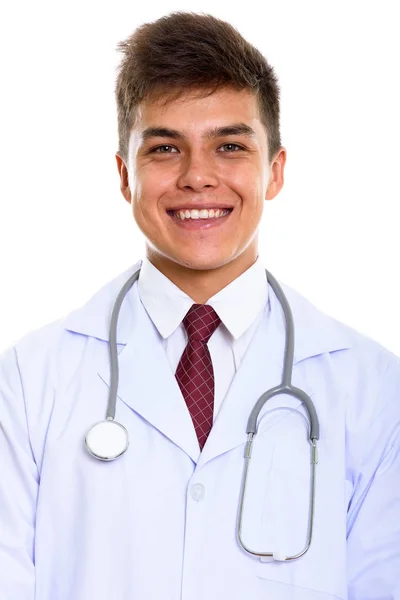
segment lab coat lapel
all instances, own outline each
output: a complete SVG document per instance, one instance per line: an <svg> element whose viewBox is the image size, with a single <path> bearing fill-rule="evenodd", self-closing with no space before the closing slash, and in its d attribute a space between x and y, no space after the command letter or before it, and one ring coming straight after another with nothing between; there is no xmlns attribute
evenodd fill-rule
<svg viewBox="0 0 400 600"><path fill-rule="evenodd" d="M121 338L127 338L127 344L119 348L119 380L116 415L118 421L118 402L121 400L188 454L195 463L198 459L200 450L191 418L170 365L158 331L147 314L140 300L136 283L126 297L126 302L131 318L125 318L121 311L120 319L121 327ZM98 365L98 375L109 388L110 382L110 369L108 358ZM125 330L129 326L129 333Z"/></svg>
<svg viewBox="0 0 400 600"><path fill-rule="evenodd" d="M256 331L229 389L201 455L191 418L169 363L158 332L146 312L139 298L137 284L133 285L122 304L118 321L117 336L120 372L119 377L118 398L154 426L189 455L200 466L215 457L246 442L247 421L254 404L265 391L279 384L282 380L285 339L285 322L281 307L270 285L264 317ZM304 390L313 399L313 388L307 380L301 363L304 359L324 353L351 347L356 340L356 334L353 330L318 311L309 301L287 285L281 284L292 311L295 330L295 349L292 381L293 385ZM67 330L96 338L108 344L99 349L94 366L104 384L109 387L110 382L108 346L110 317L115 300L123 284L142 264L138 263L104 286L89 302L66 317L64 325ZM268 410L280 406L298 407L301 402L285 394L270 399L264 407ZM118 401L116 416L118 420Z"/></svg>
<svg viewBox="0 0 400 600"><path fill-rule="evenodd" d="M264 317L256 331L223 402L203 451L199 460L198 467L215 457L244 443L247 439L246 429L249 416L256 402L265 391L276 386L282 382L284 359L285 337L285 324L282 311L275 296L270 288L269 300L265 309ZM268 400L261 414L276 407L288 406L294 408L299 407L302 403L292 396L280 394ZM304 390L309 396L313 396L313 390L298 365L293 365L292 384Z"/></svg>

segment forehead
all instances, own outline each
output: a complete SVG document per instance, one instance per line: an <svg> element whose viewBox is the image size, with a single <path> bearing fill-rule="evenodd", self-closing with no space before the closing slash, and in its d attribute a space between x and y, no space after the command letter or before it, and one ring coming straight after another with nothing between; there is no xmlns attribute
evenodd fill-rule
<svg viewBox="0 0 400 600"><path fill-rule="evenodd" d="M183 126L187 128L205 129L212 125L219 125L232 122L241 122L249 124L253 129L261 126L259 106L258 100L255 94L248 90L237 90L229 88L223 88L215 91L210 94L203 90L193 90L181 93L178 98L156 100L148 99L140 102L137 112L134 127L138 133L151 125Z"/></svg>

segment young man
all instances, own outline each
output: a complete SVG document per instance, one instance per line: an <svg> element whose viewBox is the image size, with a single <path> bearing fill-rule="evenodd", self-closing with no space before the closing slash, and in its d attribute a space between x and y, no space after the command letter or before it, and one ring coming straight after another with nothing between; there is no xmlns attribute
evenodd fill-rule
<svg viewBox="0 0 400 600"><path fill-rule="evenodd" d="M250 413L263 392L282 384L286 339L289 329L279 297L258 258L258 230L265 201L273 199L283 186L286 155L279 135L279 91L275 74L263 56L226 23L207 15L176 13L141 27L120 47L124 54L117 84L120 147L117 156L122 191L146 240L146 257L100 290L88 303L61 320L26 336L2 355L0 365L1 472L0 487L0 598L6 600L151 600L237 600L245 598L283 600L400 600L400 360L383 347L323 314L290 287L282 286L293 314L295 336L292 385L304 391L299 400L287 388L267 401L258 417L242 506L241 497ZM118 435L128 431L129 445L115 461L89 428L103 419L115 392ZM115 326L118 357L110 370L109 352L114 346L110 332L111 314L121 289L141 269L122 301ZM311 492L312 468L316 467L315 504ZM118 365L119 380L110 380ZM102 428L114 428L111 418Z"/></svg>

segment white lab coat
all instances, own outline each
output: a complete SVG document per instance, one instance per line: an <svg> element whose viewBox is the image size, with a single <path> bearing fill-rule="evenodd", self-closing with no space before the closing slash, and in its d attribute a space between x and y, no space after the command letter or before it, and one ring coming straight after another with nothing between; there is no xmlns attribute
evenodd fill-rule
<svg viewBox="0 0 400 600"><path fill-rule="evenodd" d="M111 310L117 294L137 264L101 289L86 305L62 319L28 335L2 355L0 363L0 600L307 600L400 600L400 360L387 350L317 310L297 292L283 285L292 309L296 331L293 383L310 395L317 409L321 428L313 541L307 555L291 563L263 562L245 553L238 545L235 533L248 413L262 393L281 382L284 342L283 313L270 287L267 312L244 357L201 454L190 417L155 328L141 304L135 283L122 304L118 328L120 377L116 417L129 431L131 445L123 457L107 464L90 457L84 446L84 435L91 425L105 417L109 387L108 333ZM300 403L287 395L271 399L263 410L251 464L243 525L245 541L259 551L297 552L304 546L307 526L311 453Z"/></svg>

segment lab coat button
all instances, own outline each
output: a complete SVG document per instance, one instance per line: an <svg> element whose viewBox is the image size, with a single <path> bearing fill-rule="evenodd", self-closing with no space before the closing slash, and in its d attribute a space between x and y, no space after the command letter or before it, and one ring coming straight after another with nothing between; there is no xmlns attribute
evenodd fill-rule
<svg viewBox="0 0 400 600"><path fill-rule="evenodd" d="M199 501L203 499L205 495L205 489L203 485L198 483L191 486L191 490L190 491L192 499L196 501Z"/></svg>

